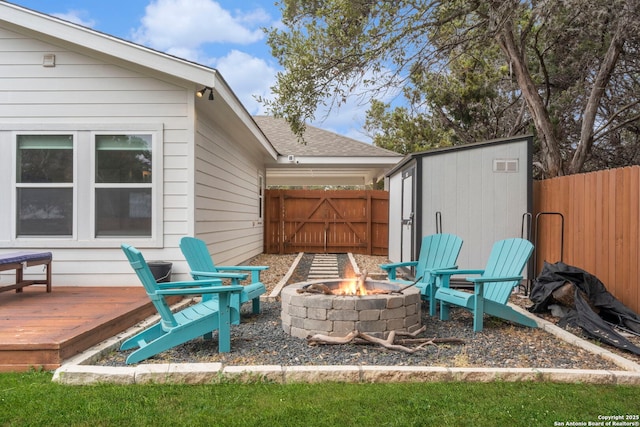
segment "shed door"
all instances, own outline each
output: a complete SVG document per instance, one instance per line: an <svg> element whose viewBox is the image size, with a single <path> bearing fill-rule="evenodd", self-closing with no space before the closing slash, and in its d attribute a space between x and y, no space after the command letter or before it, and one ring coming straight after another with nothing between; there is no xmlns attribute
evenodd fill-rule
<svg viewBox="0 0 640 427"><path fill-rule="evenodd" d="M415 169L413 167L402 172L402 205L401 220L402 224L401 229L401 262L409 261L413 260L414 252L413 254L414 243L413 239L414 235L414 183Z"/></svg>

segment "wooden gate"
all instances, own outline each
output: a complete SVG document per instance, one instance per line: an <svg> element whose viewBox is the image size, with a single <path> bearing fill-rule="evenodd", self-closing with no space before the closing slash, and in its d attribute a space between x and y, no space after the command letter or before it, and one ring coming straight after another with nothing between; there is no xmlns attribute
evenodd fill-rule
<svg viewBox="0 0 640 427"><path fill-rule="evenodd" d="M379 190L347 190L335 191L313 190L267 190L265 194L265 253L279 254L305 252L314 253L342 253L349 252L361 254L388 256L388 192Z"/></svg>

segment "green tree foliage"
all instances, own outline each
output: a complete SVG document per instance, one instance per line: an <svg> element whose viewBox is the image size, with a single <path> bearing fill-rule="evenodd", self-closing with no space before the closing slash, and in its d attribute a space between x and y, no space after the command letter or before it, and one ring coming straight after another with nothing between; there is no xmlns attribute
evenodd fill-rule
<svg viewBox="0 0 640 427"><path fill-rule="evenodd" d="M539 176L555 176L606 167L638 163L639 95L638 81L640 34L638 30L640 2L636 0L562 0L556 1L534 0L401 0L395 1L347 0L283 0L282 5L284 28L269 30L268 39L274 55L284 67L273 89L277 99L266 104L272 113L287 119L296 133L302 135L306 120L314 119L318 107L335 107L354 94L371 103L366 125L376 144L403 153L531 132L536 135L536 161ZM395 102L389 102L390 95L396 96Z"/></svg>
<svg viewBox="0 0 640 427"><path fill-rule="evenodd" d="M399 107L389 111L389 105L373 99L365 126L367 131L375 134L375 144L380 147L404 154L423 151L434 148L453 145L451 140L452 134L445 129L434 129L428 117L424 115L412 115L405 107Z"/></svg>
<svg viewBox="0 0 640 427"><path fill-rule="evenodd" d="M405 107L393 108L388 104L373 100L364 128L373 136L376 144L385 148L404 153L423 151L427 149L511 136L528 130L529 123L524 118L523 102L515 85L509 75L509 68L505 67L498 50L494 48L479 52L462 52L448 62L448 73L434 72L424 68L414 69L410 76L410 84L404 87L404 97L413 107L412 111Z"/></svg>

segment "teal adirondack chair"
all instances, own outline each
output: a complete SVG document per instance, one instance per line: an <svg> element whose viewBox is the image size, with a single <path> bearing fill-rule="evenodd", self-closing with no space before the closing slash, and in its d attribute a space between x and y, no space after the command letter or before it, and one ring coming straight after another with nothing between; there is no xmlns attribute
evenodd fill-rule
<svg viewBox="0 0 640 427"><path fill-rule="evenodd" d="M530 327L538 327L535 321L509 307L507 303L513 288L519 285L522 278L521 274L533 251L533 246L529 241L519 238L500 240L495 243L490 254L488 262L484 270L440 270L433 273L435 277L437 289L435 293L435 299L440 302L440 320L448 320L450 305L461 306L473 312L474 319L473 323L474 331L481 331L483 327L483 317L485 313ZM467 277L464 279L474 285L474 293L449 288L451 275L476 275L480 277Z"/></svg>
<svg viewBox="0 0 640 427"><path fill-rule="evenodd" d="M435 270L442 269L455 269L457 259L461 249L463 242L461 238L452 234L434 234L423 237L420 252L418 260L413 261L385 264L380 265L380 268L386 271L388 276L388 280L399 283L409 284L414 282L397 279L397 269L403 267L415 267L415 277L418 282L414 285L420 289L422 299L429 302L429 307L430 315L434 316L436 312L434 276L432 274Z"/></svg>
<svg viewBox="0 0 640 427"><path fill-rule="evenodd" d="M230 351L230 326L232 322L238 323L240 314L237 309L231 305L231 296L239 294L242 290L242 285L223 286L221 279L213 279L197 281L157 283L141 252L132 246L124 244L121 247L149 296L161 318L159 322L123 342L120 349L126 350L138 348L127 357L126 363L130 364L139 362L202 335L206 339L212 339L212 332L218 329L218 348L221 353ZM218 296L188 307L173 314L165 298L173 295L214 295Z"/></svg>
<svg viewBox="0 0 640 427"><path fill-rule="evenodd" d="M256 314L260 313L260 296L266 292L266 287L260 280L260 272L269 268L268 266L216 266L213 261L210 255L205 242L199 239L192 237L183 237L180 242L180 248L190 268L190 273L195 280L220 277L229 277L235 273L231 272L242 272L251 273L251 280L249 284L243 286L242 293L232 296L232 303L239 311L241 304L252 300L252 312Z"/></svg>

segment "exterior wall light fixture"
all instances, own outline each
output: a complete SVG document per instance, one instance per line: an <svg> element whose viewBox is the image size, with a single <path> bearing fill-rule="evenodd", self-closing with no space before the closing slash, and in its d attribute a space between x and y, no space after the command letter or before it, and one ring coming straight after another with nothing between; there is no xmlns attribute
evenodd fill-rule
<svg viewBox="0 0 640 427"><path fill-rule="evenodd" d="M200 98L201 98L205 95L207 90L209 90L209 95L208 99L211 101L215 99L214 98L213 92L211 87L205 86L204 88L196 92L196 96Z"/></svg>

